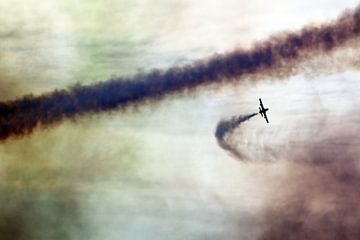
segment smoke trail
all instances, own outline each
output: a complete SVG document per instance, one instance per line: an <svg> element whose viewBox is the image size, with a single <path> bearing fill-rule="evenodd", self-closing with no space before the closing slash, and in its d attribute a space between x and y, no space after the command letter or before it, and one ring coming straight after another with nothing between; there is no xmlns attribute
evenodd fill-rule
<svg viewBox="0 0 360 240"><path fill-rule="evenodd" d="M228 120L221 120L216 127L215 136L220 147L234 155L238 159L242 160L244 159L242 153L231 143L230 139L225 138L230 135L229 134L233 133L234 130L239 127L240 124L252 118L253 117L259 113L252 113L252 114L236 116L233 117Z"/></svg>
<svg viewBox="0 0 360 240"><path fill-rule="evenodd" d="M191 65L180 67L173 67L165 71L155 70L147 74L140 74L127 78L118 78L88 86L77 85L67 90L58 90L39 96L30 95L16 100L0 103L0 141L12 136L20 136L31 133L38 126L49 127L67 118L71 119L82 114L113 110L160 100L174 94L181 94L198 89L201 86L207 86L214 83L221 84L242 81L245 76L259 74L275 74L282 75L291 73L292 67L299 61L314 55L325 54L360 35L360 7L353 11L342 14L336 21L324 25L306 27L298 32L280 34L256 45L248 51L238 50L222 55L217 55L207 60L200 61Z"/></svg>
<svg viewBox="0 0 360 240"><path fill-rule="evenodd" d="M268 202L265 210L264 229L260 240L290 239L298 240L302 239L317 240L340 239L345 240L360 239L360 207L358 203L360 196L360 179L359 158L360 154L358 146L359 138L356 134L360 129L342 124L342 129L328 136L316 136L316 142L313 135L305 141L303 146L295 146L292 151L284 153L291 162L287 164L287 173L283 178L277 179L277 183L271 194L272 200ZM326 131L333 132L333 126L326 126Z"/></svg>
<svg viewBox="0 0 360 240"><path fill-rule="evenodd" d="M277 152L277 169L283 169L267 181L266 196L265 205L261 217L262 221L259 226L260 232L259 240L271 240L286 239L301 240L305 239L312 240L351 240L360 239L360 207L358 203L360 198L360 164L359 160L360 152L359 146L360 140L358 135L359 129L359 117L349 118L347 123L342 119L329 119L325 122L320 120L314 125L306 126L312 130L308 135L301 135L306 127L301 120L301 130L298 126L295 131L286 138L284 143L279 145L272 145L271 150ZM248 158L242 154L241 146L236 148L234 144L225 140L227 134L231 134L242 119L246 119L246 115L226 121L221 121L218 125L216 135L221 146L243 160L249 161L266 162L268 157L267 146L263 147L256 143L258 149L262 149L265 153L255 158ZM351 112L357 116L358 112Z"/></svg>

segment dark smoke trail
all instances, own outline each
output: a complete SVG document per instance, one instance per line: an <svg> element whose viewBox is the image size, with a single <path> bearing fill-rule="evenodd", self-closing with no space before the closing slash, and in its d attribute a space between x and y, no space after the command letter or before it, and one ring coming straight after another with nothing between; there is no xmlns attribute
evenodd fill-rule
<svg viewBox="0 0 360 240"><path fill-rule="evenodd" d="M234 130L239 127L240 124L250 119L259 113L253 113L251 114L245 115L235 116L228 120L221 120L216 127L215 136L220 147L234 155L237 159L244 160L243 156L240 151L238 151L234 145L235 144L230 143L228 139L225 138L230 134L233 133Z"/></svg>
<svg viewBox="0 0 360 240"><path fill-rule="evenodd" d="M67 118L71 119L86 113L93 113L118 109L154 101L158 101L168 96L196 90L201 86L207 86L213 83L221 84L234 82L238 82L249 74L269 74L278 72L279 76L289 73L296 62L316 54L325 54L360 35L360 8L352 12L346 12L335 21L327 24L307 27L298 32L280 34L254 46L250 51L238 50L222 55L217 55L207 60L200 61L196 63L182 67L173 67L165 71L155 70L147 74L139 74L129 78L118 78L88 86L75 86L67 90L59 90L39 96L27 96L17 100L0 103L0 141L12 136L20 136L31 133L35 127L40 126L44 127L51 126Z"/></svg>

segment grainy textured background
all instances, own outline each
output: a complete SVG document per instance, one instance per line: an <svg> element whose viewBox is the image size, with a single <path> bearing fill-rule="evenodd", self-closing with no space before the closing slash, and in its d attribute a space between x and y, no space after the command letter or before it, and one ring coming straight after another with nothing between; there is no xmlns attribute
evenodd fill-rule
<svg viewBox="0 0 360 240"><path fill-rule="evenodd" d="M267 81L254 85L230 86L215 90L209 90L133 110L85 116L74 121L66 121L51 129L43 129L23 138L5 140L0 146L0 239L243 239L273 239L263 235L283 224L280 220L293 215L303 215L291 212L286 217L282 215L293 202L292 195L306 203L310 225L317 226L319 215L334 219L344 217L344 211L335 211L339 205L352 210L352 201L339 200L338 191L344 189L346 195L354 189L337 185L320 196L309 190L288 192L284 183L291 183L299 189L319 188L335 181L331 176L310 178L302 186L299 181L310 173L320 176L331 168L316 170L305 164L293 166L293 161L314 161L306 155L309 144L316 147L311 154L332 145L317 143L329 138L341 141L331 144L348 146L346 154L355 170L358 153L348 142L356 143L359 139L349 133L357 129L359 119L356 111L360 89L356 47L340 49L333 55L304 63L306 71L288 79ZM331 20L347 8L355 8L356 0L312 0L236 1L146 0L66 1L16 0L12 1L0 0L0 100L10 100L28 94L38 94L67 87L77 83L89 84L115 76L130 75L140 71L188 63L218 53L222 53L238 47L247 48L254 43L282 30L296 30L304 25ZM268 126L259 116L244 124L234 136L243 154L254 163L243 164L230 156L217 146L214 131L219 118L256 111L259 96L270 109ZM345 218L348 225L357 226L360 220ZM268 209L274 198L279 206L275 209ZM344 134L338 134L344 129L350 130ZM347 239L357 235L348 233ZM323 239L335 239L334 235Z"/></svg>

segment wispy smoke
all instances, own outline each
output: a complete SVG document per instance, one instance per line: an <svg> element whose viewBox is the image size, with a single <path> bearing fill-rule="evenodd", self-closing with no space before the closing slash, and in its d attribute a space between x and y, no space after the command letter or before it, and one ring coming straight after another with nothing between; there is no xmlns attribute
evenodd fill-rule
<svg viewBox="0 0 360 240"><path fill-rule="evenodd" d="M269 240L288 239L301 240L305 239L312 240L333 240L337 239L348 240L360 239L360 207L358 203L360 196L360 166L359 161L360 151L358 147L360 143L358 135L359 127L353 122L347 123L342 120L330 120L326 122L321 121L310 128L315 130L317 134L301 135L301 130L296 131L288 137L294 141L273 146L270 150L278 152L276 164L283 166L286 171L274 177L267 187L267 198L263 212L263 221L260 226L262 234L260 234L259 240ZM243 154L247 149L231 141L226 141L226 134L231 134L240 123L248 119L253 115L247 115L220 122L217 128L216 135L220 146L242 160L252 162L253 158L248 158ZM257 162L266 162L269 153L266 147L257 146L263 151L265 155L256 158ZM352 118L349 120L358 122L358 118ZM303 129L305 127L302 121Z"/></svg>
<svg viewBox="0 0 360 240"><path fill-rule="evenodd" d="M155 70L147 74L139 74L129 78L122 77L88 86L77 85L67 90L59 90L39 96L30 95L13 101L0 103L0 139L3 140L11 136L19 136L30 133L38 126L49 127L67 118L71 118L88 113L94 113L118 109L159 100L174 94L181 94L195 90L202 86L207 86L211 84L223 84L231 82L241 82L244 76L258 74L277 74L282 75L286 72L290 72L291 66L306 57L323 54L343 45L347 41L360 35L360 8L352 12L346 12L335 21L327 24L307 27L298 32L280 34L256 45L248 51L238 50L222 55L216 55L209 59L181 67L173 67L167 70Z"/></svg>
<svg viewBox="0 0 360 240"><path fill-rule="evenodd" d="M250 119L258 114L259 113L252 113L252 114L236 116L233 117L228 120L221 120L216 127L215 136L220 147L234 155L237 159L243 160L244 158L243 154L240 152L234 144L229 137L235 130L235 129L239 127L240 124Z"/></svg>
<svg viewBox="0 0 360 240"><path fill-rule="evenodd" d="M317 135L314 141L314 136L310 136L303 144L299 144L285 153L285 160L289 161L287 167L287 174L281 179L277 179L279 182L270 195L272 199L267 205L265 212L264 232L260 238L262 240L289 239L298 240L302 239L317 240L340 239L345 240L360 239L360 208L358 202L360 198L360 176L359 159L360 153L358 148L359 138L352 131L358 132L358 128L343 129L335 134L332 126L326 126L326 132L332 132L330 136Z"/></svg>

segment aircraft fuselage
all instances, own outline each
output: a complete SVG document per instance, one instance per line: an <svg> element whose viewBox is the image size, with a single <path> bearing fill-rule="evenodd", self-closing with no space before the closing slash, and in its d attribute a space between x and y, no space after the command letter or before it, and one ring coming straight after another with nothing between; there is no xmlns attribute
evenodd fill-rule
<svg viewBox="0 0 360 240"><path fill-rule="evenodd" d="M262 117L264 112L265 114L269 109L268 108L262 109L259 107L259 112L261 115Z"/></svg>

